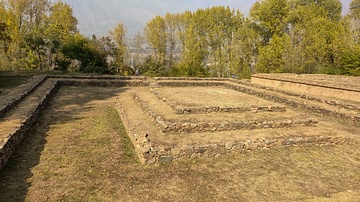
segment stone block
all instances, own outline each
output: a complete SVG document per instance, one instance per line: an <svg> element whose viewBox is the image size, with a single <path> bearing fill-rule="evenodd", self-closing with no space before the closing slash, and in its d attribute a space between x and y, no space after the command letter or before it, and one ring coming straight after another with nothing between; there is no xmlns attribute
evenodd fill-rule
<svg viewBox="0 0 360 202"><path fill-rule="evenodd" d="M178 148L176 147L171 149L171 154L174 156L178 156L181 152L182 151Z"/></svg>
<svg viewBox="0 0 360 202"><path fill-rule="evenodd" d="M171 162L174 158L171 156L160 156L159 161L159 163L167 163Z"/></svg>

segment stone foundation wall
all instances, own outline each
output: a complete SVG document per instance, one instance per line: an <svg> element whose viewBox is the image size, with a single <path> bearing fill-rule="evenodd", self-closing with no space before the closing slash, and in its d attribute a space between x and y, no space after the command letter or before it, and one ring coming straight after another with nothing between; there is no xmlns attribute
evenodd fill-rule
<svg viewBox="0 0 360 202"><path fill-rule="evenodd" d="M154 80L158 82L163 81L195 81L226 81L230 80L228 78L224 78L208 77L201 78L197 77L155 77Z"/></svg>
<svg viewBox="0 0 360 202"><path fill-rule="evenodd" d="M348 140L341 137L326 137L322 136L306 137L288 137L272 139L260 139L239 141L235 142L213 143L210 144L202 143L184 146L158 145L150 141L146 132L137 133L131 128L131 124L129 120L126 121L126 112L117 105L117 109L123 120L128 126L127 131L141 162L145 164L152 164L158 162L162 163L172 161L173 159L190 158L201 156L206 157L215 157L230 153L239 153L259 149L270 149L293 146L305 146L320 145L341 144ZM99 77L74 77L52 76L40 79L38 83L33 86L27 91L4 106L0 108L0 116L5 113L33 91L47 79L54 79L58 80L50 90L46 93L38 104L35 110L30 114L19 128L0 142L0 170L10 157L37 119L42 110L47 104L58 88L62 85L110 86L145 86L149 85L145 78L137 77L129 77L119 78L111 76L107 78ZM224 86L228 88L277 102L296 107L299 107L321 113L330 115L335 117L351 119L360 123L360 117L351 117L342 113L316 107L300 102L290 100L248 88L244 85L239 85L231 79L197 79L191 78L184 81L182 77L173 82L172 78L166 79L157 79L159 85L172 86ZM194 123L188 122L178 123L166 122L159 116L155 114L148 108L146 103L138 99L138 103L160 128L162 132L181 132L212 131L230 130L237 129L236 126L230 126L230 123ZM258 121L252 121L248 123L236 123L239 124L248 125L249 129L256 127L260 128L275 127L289 127L294 124L307 125L317 124L317 120L311 119L304 120L286 120L268 121L264 120ZM205 111L210 109L203 108L198 111Z"/></svg>
<svg viewBox="0 0 360 202"><path fill-rule="evenodd" d="M52 76L47 76L47 78L62 79L67 79L65 80L74 79L80 79L82 80L86 79L91 80L139 80L146 81L147 79L147 77L141 76L114 76L110 75L102 76L80 76L62 75L50 75Z"/></svg>
<svg viewBox="0 0 360 202"><path fill-rule="evenodd" d="M0 145L0 171L11 156L18 146L22 140L27 134L28 132L36 121L39 115L43 109L44 109L51 98L55 93L59 86L56 82L51 89L47 92L45 94L40 101L33 112L27 116L25 120L20 127L15 130L12 134L9 134L8 138L1 140Z"/></svg>
<svg viewBox="0 0 360 202"><path fill-rule="evenodd" d="M49 101L58 89L63 85L90 86L116 86L120 87L129 86L145 86L149 85L145 77L110 77L106 78L100 77L75 77L53 76L45 76L40 78L35 84L15 98L10 102L0 108L0 117L4 114L9 110L14 107L19 103L27 96L28 96L39 86L43 84L46 79L53 79L55 80L54 84L49 91L45 93L41 100L37 105L36 109L30 114L26 118L19 128L15 129L13 133L9 134L7 138L0 140L0 171L11 156L36 121L38 117L41 112L46 106Z"/></svg>
<svg viewBox="0 0 360 202"><path fill-rule="evenodd" d="M301 102L293 100L266 93L248 88L244 86L236 85L229 83L225 83L225 86L231 89L235 90L262 98L287 105L298 108L300 108L312 111L316 113L328 115L337 118L350 120L356 123L360 123L360 115L353 115L353 116L343 113L339 111L331 110L312 105L310 105L305 102Z"/></svg>
<svg viewBox="0 0 360 202"><path fill-rule="evenodd" d="M348 140L347 138L339 137L311 136L312 137L289 137L270 139L260 139L231 142L223 142L207 144L196 144L183 146L163 145L157 145L152 143L148 138L144 139L144 135L140 135L140 139L138 142L138 135L134 133L135 145L140 161L145 164L152 164L157 162L162 163L170 162L176 159L192 158L197 157L218 157L222 155L240 153L258 149L274 149L286 147L307 146L312 146L331 145L342 144ZM220 82L214 83L201 80L201 82L194 82L187 80L183 82L179 79L176 81L167 80L165 81L158 81L158 84L165 86L182 87L180 86L224 86L230 89L257 96L265 99L292 106L304 108L313 111L330 115L341 118L345 117L350 118L344 114L312 106L299 102L290 100L269 94L254 90L245 86L237 85L238 81L227 80L231 82ZM200 127L189 123L169 123L163 120L161 116L155 114L148 106L146 102L142 101L139 97L134 94L134 99L139 105L153 120L161 129L161 132L168 132L174 130L188 128L197 128ZM301 125L307 125L300 121L292 120L284 120L284 124L291 124L298 123ZM309 125L317 123L317 120L307 119ZM163 101L163 97L159 95L159 101ZM191 129L185 132L196 132L196 130L191 131ZM265 125L269 123L263 122L259 123ZM145 141L147 145L143 146ZM177 106L171 106L174 108Z"/></svg>
<svg viewBox="0 0 360 202"><path fill-rule="evenodd" d="M174 110L176 114L204 114L208 113L225 112L232 113L251 112L255 112L253 113L262 112L284 112L286 111L286 107L282 106L262 106L240 107L221 107L217 106L195 107L191 107L181 106L181 105L177 103L170 102L167 98L157 91L153 89L149 91L156 95L159 100L161 100L166 103Z"/></svg>
<svg viewBox="0 0 360 202"><path fill-rule="evenodd" d="M254 83L266 86L273 87L285 90L289 90L304 93L317 95L331 97L335 97L341 99L360 100L360 90L356 89L352 89L344 87L327 86L323 85L315 84L307 82L301 82L284 79L280 79L270 78L263 76L252 75L251 82Z"/></svg>
<svg viewBox="0 0 360 202"><path fill-rule="evenodd" d="M262 112L284 112L286 111L285 107L281 106L261 106L255 107L257 106L249 107L233 107L235 108L229 107L220 107L216 106L200 107L188 107L171 105L171 107L175 110L176 114L200 114L215 113L219 112L228 113L232 113L251 112L255 113Z"/></svg>
<svg viewBox="0 0 360 202"><path fill-rule="evenodd" d="M10 97L8 102L3 104L4 105L0 106L0 117L5 114L8 110L15 106L16 104L20 102L28 95L32 92L48 78L45 76L40 76L42 77L34 78L36 80L35 84L34 84L27 89L26 90L15 97ZM24 86L19 86L16 88L21 88Z"/></svg>
<svg viewBox="0 0 360 202"><path fill-rule="evenodd" d="M139 159L142 164L153 164L157 161L156 160L157 153L153 145L150 141L146 132L136 133L134 130L134 128L131 123L127 116L126 110L119 105L119 103L116 103L115 107L119 114L129 137L134 147Z"/></svg>
<svg viewBox="0 0 360 202"><path fill-rule="evenodd" d="M322 136L300 137L302 136L294 137L290 137L262 139L249 139L241 141L210 143L200 143L182 146L170 145L158 145L150 140L146 132L136 133L131 125L130 119L128 121L126 110L122 108L117 103L116 107L122 120L123 121L129 136L134 146L139 159L142 164L150 165L156 163L166 163L178 159L183 159L199 157L219 157L223 155L231 154L242 153L254 150L275 149L287 147L308 146L335 145L345 143L349 139L341 137L328 137ZM141 106L143 108L144 112L149 114L157 124L161 124L161 118L149 111L145 102L137 101ZM137 99L136 93L133 99Z"/></svg>
<svg viewBox="0 0 360 202"><path fill-rule="evenodd" d="M142 162L149 164L154 162L164 163L169 162L175 159L182 159L198 157L217 157L228 154L232 154L241 153L254 150L275 149L287 147L308 146L335 145L345 143L348 139L341 137L335 137L315 136L312 137L296 137L286 138L264 139L246 140L242 141L230 142L224 142L205 144L198 144L188 145L180 147L176 146L158 146L153 147L150 151L143 150L141 154L140 154L143 158Z"/></svg>
<svg viewBox="0 0 360 202"><path fill-rule="evenodd" d="M226 82L219 82L217 81L213 82L207 81L201 82L189 81L185 80L184 82L178 81L161 81L157 83L162 86L177 87L202 86L221 86L251 95L252 95L268 100L287 105L294 107L309 110L318 113L331 116L336 118L345 119L352 121L356 123L360 123L360 114L356 115L350 115L343 113L339 111L331 110L312 105L310 105L305 102L301 102L278 96L272 94L259 91L252 88L247 88L252 84L243 84L247 82L243 82L231 79ZM336 106L340 105L340 103L335 101L327 100L320 100L328 104L332 104ZM345 104L341 104L349 106L346 108L351 108L357 111L357 107ZM304 95L299 95L305 99L310 97ZM295 97L298 94L293 93ZM291 92L287 94L292 94Z"/></svg>
<svg viewBox="0 0 360 202"><path fill-rule="evenodd" d="M147 86L150 84L141 80L99 80L101 79L95 80L87 79L83 80L75 79L63 79L59 81L61 85L81 86L95 86L106 87L111 86L120 87L133 86L131 87Z"/></svg>
<svg viewBox="0 0 360 202"><path fill-rule="evenodd" d="M256 83L245 82L240 80L232 80L232 82L233 82L248 86L271 91L278 92L288 95L301 98L306 100L310 100L320 102L318 103L323 103L327 104L331 106L336 106L347 109L354 110L360 112L360 106L357 106L349 102L342 101L336 100L337 101L325 99L324 98L314 97L309 95L301 94L289 91L283 90L276 88L268 87L256 84Z"/></svg>
<svg viewBox="0 0 360 202"><path fill-rule="evenodd" d="M161 133L184 133L207 132L212 132L227 131L240 130L242 129L249 130L267 128L283 128L295 126L300 125L307 126L311 125L315 125L319 122L315 119L310 118L306 119L288 120L290 119L282 120L259 120L231 122L224 121L214 122L204 122L196 123L189 121L184 122L180 121L176 121L166 120L162 117L151 110L147 103L137 96L136 93L133 93L133 98L136 103L140 106L145 113L147 113L154 122L160 129Z"/></svg>
<svg viewBox="0 0 360 202"><path fill-rule="evenodd" d="M178 80L174 81L168 80L160 80L156 82L158 83L157 84L161 86L176 87L183 87L196 86L205 87L220 86L224 86L224 81L220 81L214 80L215 81L207 80L201 80L197 81L193 80Z"/></svg>

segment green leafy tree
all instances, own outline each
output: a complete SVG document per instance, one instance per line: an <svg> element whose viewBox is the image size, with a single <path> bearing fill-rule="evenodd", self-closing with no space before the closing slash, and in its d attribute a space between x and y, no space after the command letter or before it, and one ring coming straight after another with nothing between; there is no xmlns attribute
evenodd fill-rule
<svg viewBox="0 0 360 202"><path fill-rule="evenodd" d="M127 74L128 70L126 70L125 60L126 50L126 43L125 38L126 30L122 23L119 23L110 33L111 37L115 44L116 48L116 55L115 59L117 67L117 72L123 74L123 75Z"/></svg>
<svg viewBox="0 0 360 202"><path fill-rule="evenodd" d="M78 70L82 72L93 73L102 73L106 72L107 66L106 60L100 52L96 50L94 43L89 39L79 34L75 34L73 35L69 35L65 42L65 43L62 47L61 51L65 58L63 59L71 60L72 63L75 64L75 70Z"/></svg>
<svg viewBox="0 0 360 202"><path fill-rule="evenodd" d="M287 0L266 0L259 2L257 1L252 7L250 11L250 17L256 26L257 24L256 30L258 30L263 39L262 44L266 45L271 41L272 36L276 35L280 37L287 32L288 28L288 23L287 23L289 12L289 6Z"/></svg>
<svg viewBox="0 0 360 202"><path fill-rule="evenodd" d="M290 58L292 61L292 65L291 69L295 69L296 72L303 73L315 73L320 72L325 66L334 65L341 47L337 43L342 40L339 40L344 32L343 27L340 21L332 20L323 6L316 3L311 3L306 5L300 5L296 7L291 14L290 21L292 24L292 29L290 33L292 44L292 50L291 48L292 55L297 55L300 57L294 58L295 57Z"/></svg>
<svg viewBox="0 0 360 202"><path fill-rule="evenodd" d="M282 35L281 37L276 35L274 35L271 40L267 46L260 47L259 54L258 63L256 64L256 68L257 72L272 73L282 73L285 67L285 62L286 58L284 57L288 48L290 44L290 38L286 35Z"/></svg>
<svg viewBox="0 0 360 202"><path fill-rule="evenodd" d="M322 8L325 13L326 11L326 15L330 20L334 20L336 21L341 19L342 7L342 5L340 1L338 0L315 0L317 1L311 0L290 0L291 9L296 9L298 5L299 6L308 6L311 4L316 4L317 6Z"/></svg>
<svg viewBox="0 0 360 202"><path fill-rule="evenodd" d="M50 9L50 14L46 21L45 35L46 35L49 47L48 56L49 66L57 68L56 65L60 65L60 69L66 70L69 63L61 54L60 48L65 42L69 35L74 34L78 32L77 27L77 23L78 23L77 19L73 16L73 12L72 8L67 4L60 1L54 3Z"/></svg>
<svg viewBox="0 0 360 202"><path fill-rule="evenodd" d="M261 38L257 32L251 26L252 24L250 20L244 20L234 33L234 38L232 42L231 56L231 61L230 65L231 75L236 76L243 78L250 78L252 74L255 70L256 59L258 54L258 48L261 41Z"/></svg>
<svg viewBox="0 0 360 202"><path fill-rule="evenodd" d="M24 46L29 52L28 51L30 59L33 55L34 53L36 56L36 60L30 63L31 69L38 69L33 67L39 66L39 69L42 70L44 69L43 57L44 57L46 49L46 43L42 33L40 31L36 30L35 30L34 31L26 35L24 39Z"/></svg>
<svg viewBox="0 0 360 202"><path fill-rule="evenodd" d="M73 16L73 11L71 7L67 4L60 1L58 1L51 7L50 11L50 15L48 19L47 20L47 27L46 31L48 36L52 39L54 40L58 40L62 43L67 37L67 36L78 32L77 27L77 23L78 23L77 19Z"/></svg>
<svg viewBox="0 0 360 202"><path fill-rule="evenodd" d="M236 29L236 25L240 24L242 21L235 23L235 11L227 7L219 6L206 9L204 15L209 16L208 21L198 23L206 23L206 27L209 27L206 33L209 49L209 55L211 59L212 66L214 67L213 72L221 77L228 76L231 58L231 43L233 39L233 34Z"/></svg>
<svg viewBox="0 0 360 202"><path fill-rule="evenodd" d="M146 40L151 48L153 49L154 53L154 57L156 62L162 65L165 63L166 51L167 38L166 33L166 24L165 19L159 16L156 16L156 17L149 21L146 26L144 30L144 32Z"/></svg>
<svg viewBox="0 0 360 202"><path fill-rule="evenodd" d="M206 33L207 27L205 23L201 23L207 20L206 14L203 10L199 9L192 15L183 38L183 55L181 63L181 67L186 76L206 76L207 74L205 67L205 59L208 53L208 48L207 44Z"/></svg>
<svg viewBox="0 0 360 202"><path fill-rule="evenodd" d="M348 17L348 22L349 22L352 35L353 42L356 44L360 44L360 1L358 0L352 0L350 4L350 13Z"/></svg>
<svg viewBox="0 0 360 202"><path fill-rule="evenodd" d="M351 48L345 49L341 56L341 62L342 68L340 72L337 73L339 73L349 75L360 76L360 46L358 45L352 47Z"/></svg>
<svg viewBox="0 0 360 202"><path fill-rule="evenodd" d="M9 45L11 42L11 38L8 30L8 26L4 23L0 23L0 47L4 52L5 54L8 51Z"/></svg>

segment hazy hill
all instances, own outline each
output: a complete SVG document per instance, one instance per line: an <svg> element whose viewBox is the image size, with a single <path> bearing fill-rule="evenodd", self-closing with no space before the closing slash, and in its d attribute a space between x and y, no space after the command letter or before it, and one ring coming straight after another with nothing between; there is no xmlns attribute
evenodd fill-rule
<svg viewBox="0 0 360 202"><path fill-rule="evenodd" d="M161 0L62 0L72 6L75 15L79 22L79 28L82 33L88 36L95 34L98 36L107 35L109 30L113 28L118 22L123 22L130 34L132 34L142 30L145 24L156 15L165 15L167 12L174 13L182 12L186 10L195 10L198 8L204 8L215 5L228 5L235 8L244 7L245 11L249 9L254 0L246 0L244 1L234 0Z"/></svg>
<svg viewBox="0 0 360 202"><path fill-rule="evenodd" d="M193 11L199 8L204 8L219 5L229 6L238 9L243 13L247 15L251 7L256 0L61 0L67 3L73 8L75 17L79 20L79 25L78 26L82 34L89 36L93 34L100 36L108 35L109 30L113 28L118 22L122 22L126 27L130 36L138 31L142 31L145 24L156 15L163 15L168 12L173 13L178 13L187 10L191 10ZM344 6L344 10L346 11L351 0L341 0Z"/></svg>

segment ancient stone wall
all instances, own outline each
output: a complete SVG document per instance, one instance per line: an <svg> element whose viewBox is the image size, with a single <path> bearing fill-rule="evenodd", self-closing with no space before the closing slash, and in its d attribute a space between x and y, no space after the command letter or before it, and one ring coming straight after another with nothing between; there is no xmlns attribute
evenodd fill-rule
<svg viewBox="0 0 360 202"><path fill-rule="evenodd" d="M179 147L175 146L165 146L153 147L151 153L145 150L140 154L144 158L143 162L147 162L147 160L152 159L147 163L157 162L162 163L169 162L175 159L179 159L199 157L218 157L222 155L228 154L232 154L241 153L254 150L275 149L287 147L306 146L312 146L331 145L342 144L348 140L340 136L339 137L312 136L314 137L293 137L289 138L261 139L240 141L228 142L223 142L208 144L201 144L201 143Z"/></svg>
<svg viewBox="0 0 360 202"><path fill-rule="evenodd" d="M40 85L45 81L47 77L45 76L41 76L33 78L34 81L31 82L32 85L24 84L20 86L17 87L19 93L12 94L10 95L6 95L7 97L7 101L4 103L0 103L0 117L4 114L10 109L18 103L20 102L28 95L32 92ZM25 88L22 92L21 88L22 89Z"/></svg>
<svg viewBox="0 0 360 202"><path fill-rule="evenodd" d="M131 121L126 119L126 110L117 105L116 107L123 120L128 132L130 138L134 145L140 161L145 164L152 164L158 162L168 162L174 159L202 156L207 157L216 157L224 154L233 153L239 153L249 151L256 149L269 149L292 146L306 146L317 145L340 144L348 140L341 137L326 137L322 136L302 137L291 137L260 139L229 142L221 142L210 144L199 143L183 146L161 145L157 145L150 140L146 132L139 133L131 129ZM47 79L52 79L56 80L54 86L46 93L38 104L35 111L28 116L21 126L14 131L8 138L1 140L0 147L0 169L3 167L23 138L28 132L44 107L52 96L61 85L111 86L148 86L149 83L145 77L122 77L120 78L111 76L107 77L82 77L52 76L41 78L37 83L10 102L0 107L0 116L20 102L25 97L31 95L31 92L39 86ZM163 133L178 133L211 132L243 129L291 127L295 125L317 125L317 119L291 120L256 120L236 123L218 122L207 123L179 122L164 119L153 112L146 102L142 101L135 93L133 97L146 114L148 114L159 127L159 131ZM247 82L239 82L231 79L165 78L154 78L159 85L179 87L180 86L221 86L269 100L295 107L306 109L340 118L351 119L360 124L360 117L347 115L340 112L326 109L274 95L248 87L253 85ZM168 103L174 110L176 114L226 112L237 113L244 111L254 110L259 112L264 111L285 111L285 108L270 107L258 108L254 109L250 108L231 108L207 107L191 108L181 107ZM330 100L317 100L320 102L325 102L331 105L340 105ZM303 99L317 99L307 96ZM299 96L299 94L294 93L294 95ZM159 95L159 101L162 101Z"/></svg>
<svg viewBox="0 0 360 202"><path fill-rule="evenodd" d="M347 141L347 138L336 136L332 137L318 136L302 137L304 136L291 137L260 139L229 142L222 142L207 144L198 143L184 146L164 145L157 145L145 137L146 133L139 135L134 132L133 137L135 147L141 162L147 164L170 162L175 159L199 157L217 157L224 154L235 153L240 153L257 149L273 149L292 146L305 146L322 145L341 144ZM212 132L227 130L249 129L275 127L290 127L294 124L305 125L317 125L317 119L293 120L269 121L255 121L246 123L214 123L172 122L155 113L148 104L134 93L133 97L137 104L143 109L144 113L148 114L163 134L172 133L173 136L177 133ZM250 88L245 85L236 85L239 83L230 79L226 81L214 81L201 79L197 81L190 79L183 80L179 79L174 80L160 79L157 84L164 86L180 87L195 86L221 86L276 102L296 107L300 107L309 110L342 118L351 118L344 114L334 111L324 109L301 102L294 101ZM195 113L220 112L219 108L213 109L205 108L177 108L178 106L167 103L171 106L176 114ZM156 92L156 90L150 91L156 94L160 102L167 102L166 98ZM223 112L233 111L225 108ZM237 124L243 125L237 128ZM286 111L280 108L279 111ZM247 82L248 85L253 85L251 84Z"/></svg>
<svg viewBox="0 0 360 202"><path fill-rule="evenodd" d="M37 119L42 110L44 109L51 98L55 93L59 86L58 83L55 83L50 90L45 93L41 100L37 105L34 111L30 114L29 113L23 122L22 122L21 126L17 128L10 134L9 134L8 138L2 139L0 143L0 170L11 156L18 146L22 140L27 134Z"/></svg>
<svg viewBox="0 0 360 202"><path fill-rule="evenodd" d="M150 84L149 83L139 80L99 80L101 79L96 80L86 79L87 80L77 79L63 79L58 82L62 85L81 86L95 86L106 87L110 86L121 87L130 86L132 87L147 86Z"/></svg>
<svg viewBox="0 0 360 202"><path fill-rule="evenodd" d="M280 89L267 86L263 86L255 83L246 82L239 80L232 80L232 82L251 87L253 87L270 91L283 93L283 94L301 98L305 100L316 101L320 103L324 103L330 106L336 106L347 109L359 111L360 113L360 106L357 106L349 102L337 100L332 100L313 96L306 94L302 94L291 91L283 90Z"/></svg>
<svg viewBox="0 0 360 202"><path fill-rule="evenodd" d="M308 82L293 81L293 80L278 78L272 78L264 76L257 75L253 75L250 82L266 86L273 87L285 90L289 90L298 92L303 93L311 94L319 96L335 97L341 99L360 100L360 90L358 89L348 88L344 86L339 87L330 85L325 85Z"/></svg>
<svg viewBox="0 0 360 202"><path fill-rule="evenodd" d="M184 133L207 132L232 131L235 130L249 130L265 128L282 128L300 125L308 126L309 125L314 125L319 122L315 119L308 118L304 119L291 120L287 119L283 120L255 120L231 122L226 121L212 122L196 122L187 121L187 122L167 120L159 115L152 111L148 104L136 95L136 93L133 93L133 97L136 103L142 108L144 112L148 114L159 127L162 133Z"/></svg>
<svg viewBox="0 0 360 202"><path fill-rule="evenodd" d="M178 87L197 86L221 86L241 92L259 97L268 100L287 105L294 107L310 110L314 112L331 116L336 118L345 119L352 121L356 123L360 123L360 114L355 115L351 115L340 112L342 111L328 109L317 106L307 104L306 102L302 102L286 98L269 93L257 90L254 88L248 88L247 85L252 86L251 84L243 85L247 82L239 82L232 79L228 79L228 81L221 82L215 81L216 82L206 81L197 81L199 82L185 80L183 83L179 80L175 81L159 81L158 84L162 86ZM338 106L347 106L346 108L357 110L360 108L354 105L342 103L341 102L323 99L313 99L322 102L323 102L329 105ZM288 92L289 96L290 95L298 96L304 99L311 99L313 98L305 95L300 95L296 93L292 93ZM272 88L268 90L273 90Z"/></svg>
<svg viewBox="0 0 360 202"><path fill-rule="evenodd" d="M142 132L141 134L135 132L132 128L131 121L127 119L126 111L117 104L117 109L127 129L129 136L133 143L141 163L145 164L164 163L170 162L176 159L182 159L198 157L220 157L220 155L241 153L253 150L261 149L274 149L286 147L297 146L333 145L340 144L348 141L346 138L338 136L333 137L317 136L303 137L301 136L277 138L257 139L253 140L249 139L243 141L223 142L212 143L210 144L200 142L188 145L181 146L167 145L158 145L150 140L146 132ZM177 126L170 126L158 115L151 111L151 109L146 102L142 101L136 94L132 94L134 99L144 111L144 113L148 114L153 120L162 130L171 128L175 129ZM187 128L196 127L186 122L183 127ZM317 124L316 120L308 119L309 124ZM185 132L191 133L196 131L189 130ZM284 124L292 124L294 123L288 122ZM299 124L307 125L305 123L298 123ZM227 128L227 130L231 130L231 128ZM161 131L164 132L171 132L169 131Z"/></svg>
<svg viewBox="0 0 360 202"><path fill-rule="evenodd" d="M27 96L31 96L31 94L36 88L44 83L46 79L54 79L54 84L49 91L45 92L41 100L37 105L34 111L30 114L23 120L21 125L17 128L6 138L0 140L0 170L11 156L18 146L22 140L27 134L37 119L42 110L45 108L48 102L52 97L55 93L57 89L63 85L88 86L100 86L104 87L109 86L116 86L120 87L127 86L145 86L149 85L145 77L111 77L111 76L103 78L104 77L78 77L56 76L44 76L37 80L36 80L35 84L26 89L21 93L12 99L10 103L5 103L0 109L0 116L3 116L9 110L14 107L18 104Z"/></svg>
<svg viewBox="0 0 360 202"><path fill-rule="evenodd" d="M241 107L222 107L216 106L194 107L190 107L179 105L178 103L174 103L170 101L163 95L155 89L151 89L150 92L156 95L159 100L161 100L166 103L174 110L176 114L204 114L208 113L225 112L231 113L250 112L255 112L253 113L262 112L282 112L286 111L286 107L282 106L263 106Z"/></svg>
<svg viewBox="0 0 360 202"><path fill-rule="evenodd" d="M343 113L339 111L333 110L328 109L317 106L307 104L306 102L302 102L285 98L271 94L251 89L244 86L236 85L234 85L230 83L225 83L225 86L232 89L245 93L252 95L255 95L262 98L269 100L274 101L278 103L282 103L293 107L305 109L310 110L317 113L322 114L328 115L336 118L345 119L352 121L356 123L360 123L360 115L350 115Z"/></svg>
<svg viewBox="0 0 360 202"><path fill-rule="evenodd" d="M79 79L83 80L87 79L88 80L139 80L146 81L147 79L147 77L141 76L114 76L110 75L98 76L80 76L62 75L50 75L52 76L47 76L47 78L64 79L68 80L71 79Z"/></svg>

